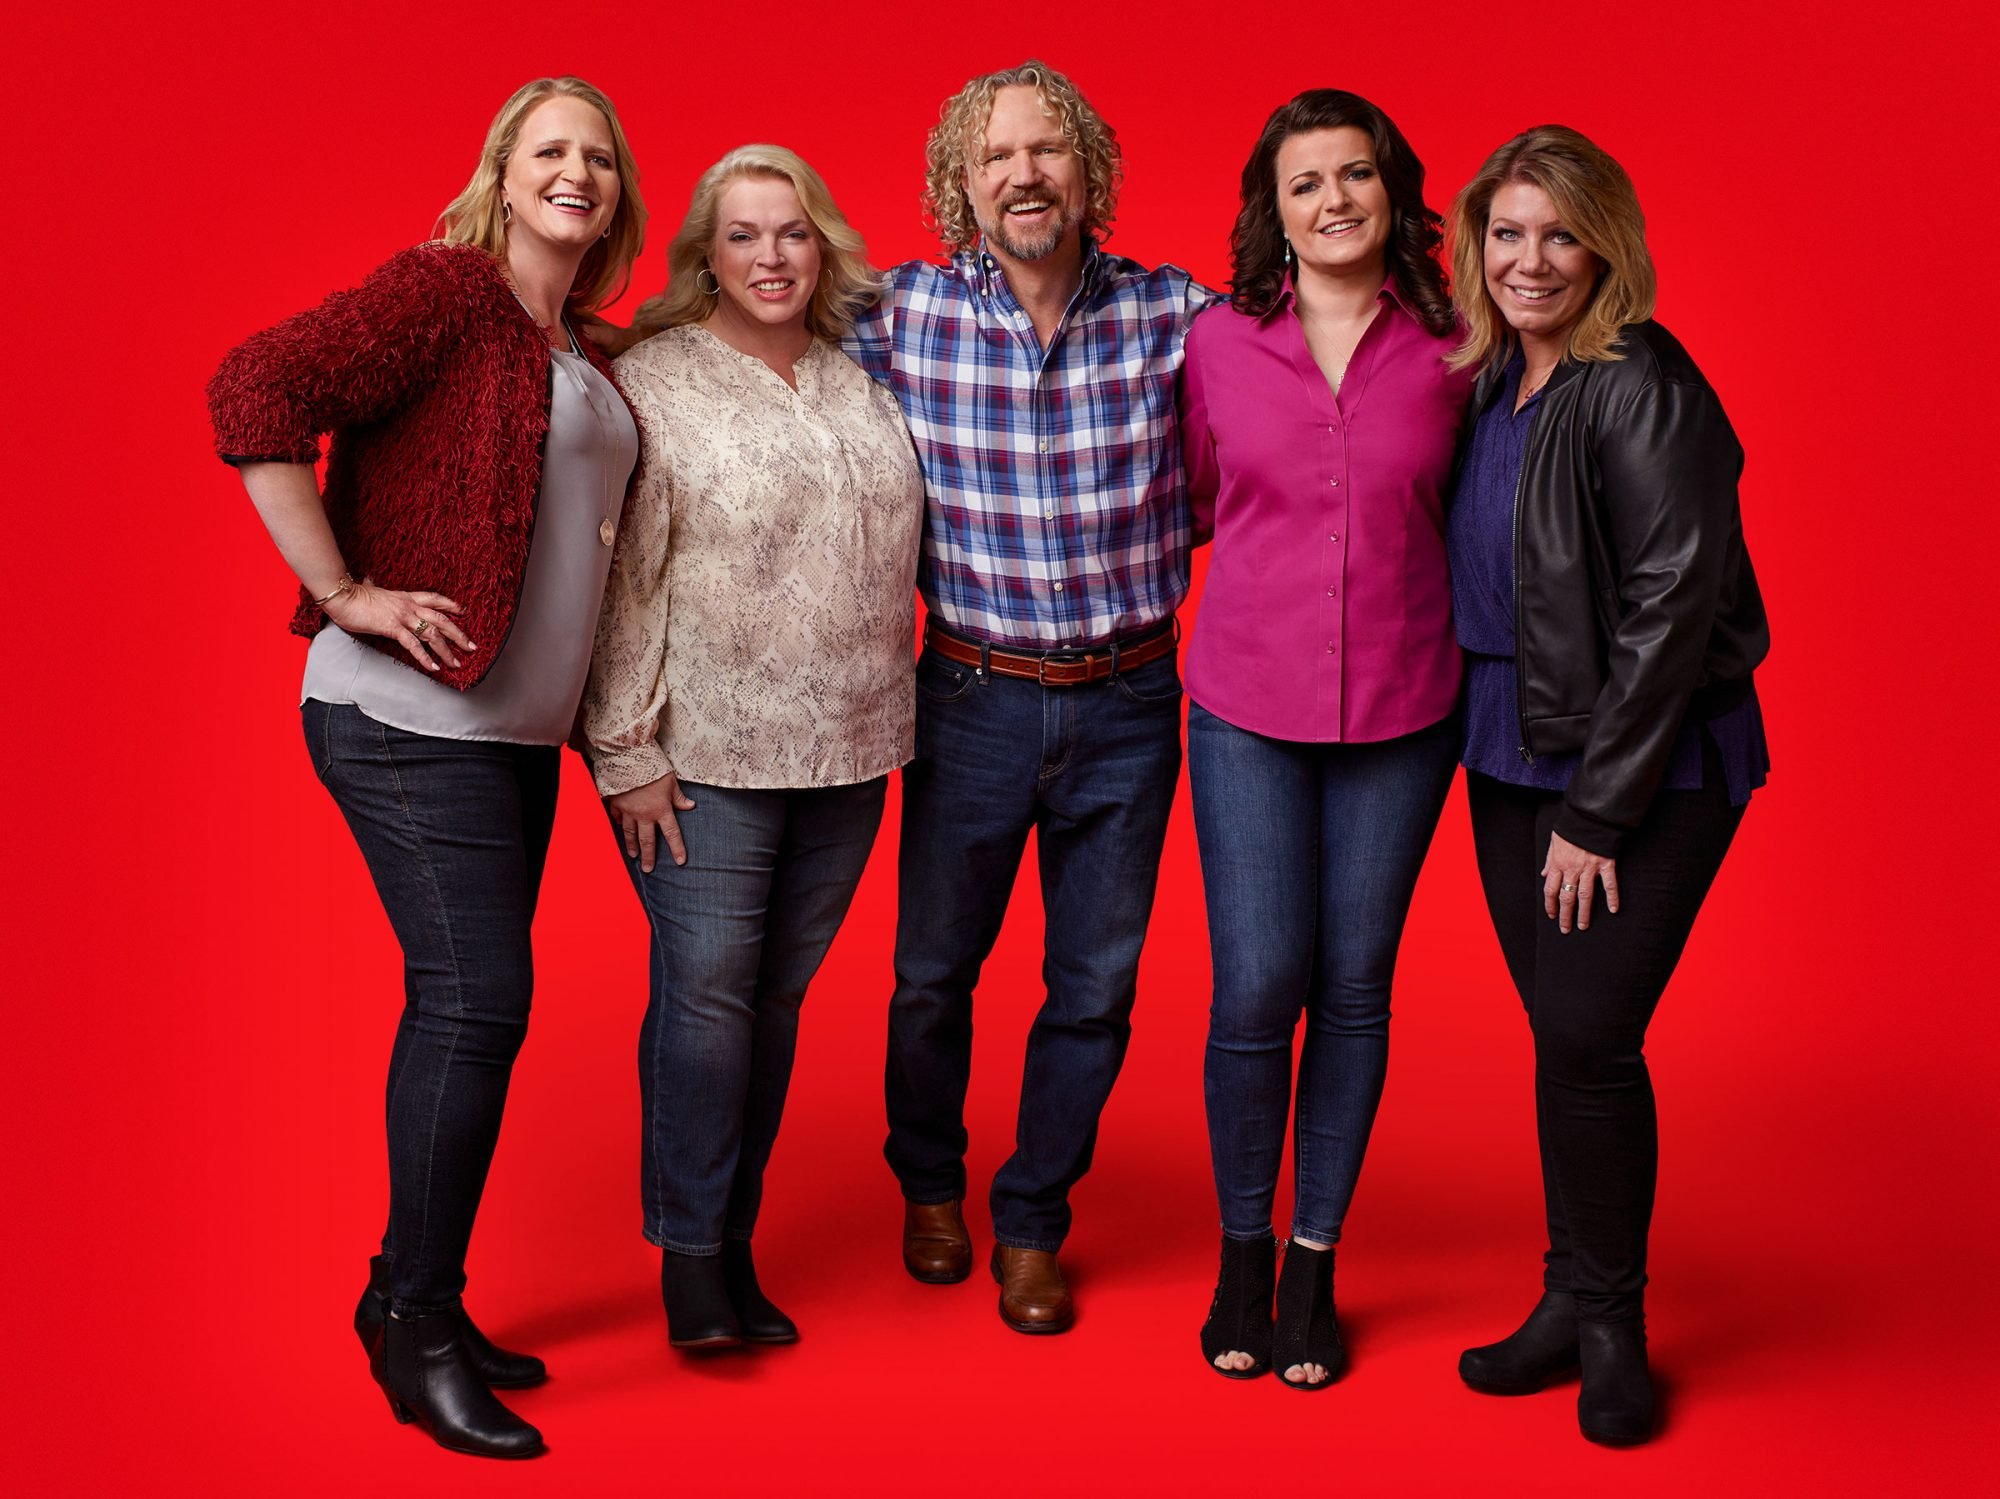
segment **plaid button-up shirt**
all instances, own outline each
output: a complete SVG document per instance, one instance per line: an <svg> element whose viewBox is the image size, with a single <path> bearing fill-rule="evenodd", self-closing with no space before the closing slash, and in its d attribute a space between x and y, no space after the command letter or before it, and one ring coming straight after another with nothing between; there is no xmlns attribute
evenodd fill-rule
<svg viewBox="0 0 2000 1499"><path fill-rule="evenodd" d="M913 436L926 481L927 511L918 583L927 608L950 630L998 645L1043 650L1099 644L1131 636L1170 618L1188 590L1191 530L1177 427L1176 380L1191 319L1219 297L1176 267L1146 268L1088 244L1080 287L1046 351L995 261L981 252L962 252L945 265L909 261L891 271L881 303L861 317L843 347L863 368L894 391Z"/></svg>

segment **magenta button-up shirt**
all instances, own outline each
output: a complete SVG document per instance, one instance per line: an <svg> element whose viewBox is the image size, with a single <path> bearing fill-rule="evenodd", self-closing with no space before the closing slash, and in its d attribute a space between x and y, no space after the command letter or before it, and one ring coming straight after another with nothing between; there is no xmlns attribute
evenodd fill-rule
<svg viewBox="0 0 2000 1499"><path fill-rule="evenodd" d="M1263 318L1220 307L1197 318L1187 341L1182 400L1183 444L1196 537L1215 541L1186 668L1187 691L1202 706L1233 725L1270 737L1305 742L1375 742L1430 726L1451 712L1460 683L1460 653L1453 630L1442 503L1473 374L1446 370L1444 358L1456 339L1429 335L1391 280L1380 295L1380 311L1357 345L1337 399L1308 348L1287 290Z"/></svg>

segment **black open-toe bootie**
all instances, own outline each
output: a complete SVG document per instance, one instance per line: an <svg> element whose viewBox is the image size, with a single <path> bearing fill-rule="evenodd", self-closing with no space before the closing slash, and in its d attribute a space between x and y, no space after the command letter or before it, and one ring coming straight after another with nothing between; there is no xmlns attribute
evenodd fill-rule
<svg viewBox="0 0 2000 1499"><path fill-rule="evenodd" d="M1227 1378L1242 1380L1262 1376L1270 1370L1273 1336L1273 1297L1276 1272L1276 1240L1271 1236L1248 1241L1222 1236L1220 1266L1209 1313L1199 1332L1204 1359L1215 1372ZM1232 1351L1246 1353L1254 1360L1250 1368L1241 1370L1216 1365L1217 1357Z"/></svg>
<svg viewBox="0 0 2000 1499"><path fill-rule="evenodd" d="M725 1291L740 1326L743 1342L763 1344L787 1344L799 1340L797 1325L763 1293L757 1278L749 1240L730 1239L725 1241L720 1258Z"/></svg>
<svg viewBox="0 0 2000 1499"><path fill-rule="evenodd" d="M1486 1394L1521 1395L1537 1392L1555 1379L1575 1370L1578 1364L1578 1327L1574 1298L1569 1292L1547 1291L1517 1331L1496 1343L1464 1350L1458 1365L1460 1377L1470 1387Z"/></svg>
<svg viewBox="0 0 2000 1499"><path fill-rule="evenodd" d="M1344 1370L1347 1356L1337 1323L1333 1293L1334 1249L1312 1250L1288 1242L1276 1290L1276 1314L1271 1363L1283 1385L1300 1391L1315 1392L1330 1388ZM1316 1363L1326 1371L1326 1378L1316 1383L1285 1377L1288 1368Z"/></svg>
<svg viewBox="0 0 2000 1499"><path fill-rule="evenodd" d="M739 1346L743 1340L743 1330L728 1293L721 1254L697 1256L662 1250L662 1298L667 1317L670 1346L683 1349L718 1349Z"/></svg>
<svg viewBox="0 0 2000 1499"><path fill-rule="evenodd" d="M462 1343L474 1369L490 1388L522 1388L540 1384L547 1379L547 1368L540 1358L500 1348L488 1339L461 1307L458 1311ZM353 1328L372 1361L377 1340L381 1337L389 1303L389 1266L382 1255L370 1259L370 1278L355 1309Z"/></svg>
<svg viewBox="0 0 2000 1499"><path fill-rule="evenodd" d="M540 1432L501 1403L473 1368L462 1335L462 1320L452 1311L407 1317L388 1315L372 1356L377 1376L398 1422L415 1423L444 1448L472 1455L508 1459L533 1457L546 1450Z"/></svg>
<svg viewBox="0 0 2000 1499"><path fill-rule="evenodd" d="M1655 1396L1649 1370L1643 1317L1610 1323L1582 1321L1577 1325L1581 1382L1578 1400L1578 1417L1581 1433L1591 1441L1610 1446L1635 1446L1651 1440L1655 1423Z"/></svg>

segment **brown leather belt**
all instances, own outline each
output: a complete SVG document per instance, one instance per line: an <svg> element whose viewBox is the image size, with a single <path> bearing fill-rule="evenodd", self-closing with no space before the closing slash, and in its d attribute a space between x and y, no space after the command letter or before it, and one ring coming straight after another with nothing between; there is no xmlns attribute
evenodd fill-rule
<svg viewBox="0 0 2000 1499"><path fill-rule="evenodd" d="M985 646L951 634L933 622L927 621L924 636L925 647L952 661L1052 687L1073 686L1105 680L1172 654L1178 643L1178 620L1173 620L1127 642L1115 642L1106 646L1038 654Z"/></svg>

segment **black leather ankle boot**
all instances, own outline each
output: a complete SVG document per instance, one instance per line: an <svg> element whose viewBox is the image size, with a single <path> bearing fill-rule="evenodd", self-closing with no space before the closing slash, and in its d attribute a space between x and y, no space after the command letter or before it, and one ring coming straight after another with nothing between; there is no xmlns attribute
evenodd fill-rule
<svg viewBox="0 0 2000 1499"><path fill-rule="evenodd" d="M1265 1374L1271 1367L1273 1335L1273 1299L1276 1270L1276 1240L1271 1235L1259 1240L1242 1240L1222 1236L1219 1271L1209 1313L1200 1331L1203 1358L1215 1372L1230 1379L1251 1379ZM1251 1368L1239 1370L1216 1365L1216 1358L1229 1351L1247 1353L1253 1361Z"/></svg>
<svg viewBox="0 0 2000 1499"><path fill-rule="evenodd" d="M1346 1353L1337 1323L1333 1293L1334 1249L1310 1250L1291 1242L1286 1248L1276 1290L1274 1335L1271 1361L1281 1383L1292 1389L1311 1392L1329 1389L1346 1367ZM1325 1368L1326 1378L1316 1383L1286 1378L1287 1368L1314 1363Z"/></svg>
<svg viewBox="0 0 2000 1499"><path fill-rule="evenodd" d="M667 1317L670 1346L686 1349L710 1349L737 1346L743 1341L743 1331L724 1281L721 1255L694 1256L663 1249L661 1282L662 1297Z"/></svg>
<svg viewBox="0 0 2000 1499"><path fill-rule="evenodd" d="M764 1344L785 1344L798 1341L797 1325L763 1293L757 1278L749 1240L730 1239L725 1241L720 1258L723 1279L728 1300L736 1316L745 1342Z"/></svg>
<svg viewBox="0 0 2000 1499"><path fill-rule="evenodd" d="M1549 1382L1575 1369L1578 1363L1577 1322L1573 1295L1549 1290L1515 1332L1496 1343L1464 1350L1457 1367L1461 1378L1469 1387L1485 1393L1505 1395L1531 1394L1544 1388Z"/></svg>
<svg viewBox="0 0 2000 1499"><path fill-rule="evenodd" d="M539 1384L548 1378L544 1361L531 1355L510 1351L494 1345L460 1308L462 1340L475 1372L492 1388L522 1388ZM370 1259L370 1278L355 1309L353 1328L372 1361L376 1342L381 1336L389 1302L389 1266L382 1255Z"/></svg>
<svg viewBox="0 0 2000 1499"><path fill-rule="evenodd" d="M1655 1400L1648 1363L1643 1318L1610 1323L1579 1322L1578 1331L1581 1383L1578 1401L1579 1428L1586 1438L1604 1445L1627 1446L1649 1442L1654 1430Z"/></svg>
<svg viewBox="0 0 2000 1499"><path fill-rule="evenodd" d="M377 1347L378 1378L399 1421L416 1423L445 1449L496 1458L527 1458L545 1451L540 1432L503 1406L473 1369L463 1341L460 1319L449 1311L410 1318L388 1315Z"/></svg>

